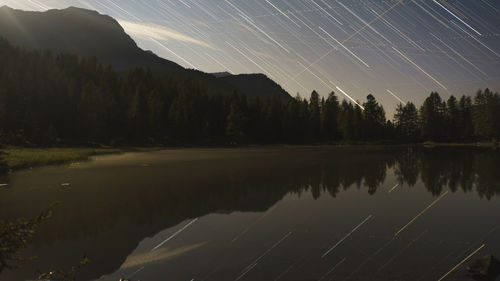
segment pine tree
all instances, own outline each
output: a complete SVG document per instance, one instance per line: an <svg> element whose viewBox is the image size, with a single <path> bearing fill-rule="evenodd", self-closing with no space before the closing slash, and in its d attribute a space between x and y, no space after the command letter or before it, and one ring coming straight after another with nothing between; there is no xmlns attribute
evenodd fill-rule
<svg viewBox="0 0 500 281"><path fill-rule="evenodd" d="M442 140L445 135L444 131L445 125L445 104L437 92L431 92L430 96L426 99L420 109L421 126L421 130L422 136L425 140L429 140L438 141Z"/></svg>
<svg viewBox="0 0 500 281"><path fill-rule="evenodd" d="M414 104L409 101L406 105L398 104L394 118L395 122L395 128L398 133L400 137L407 141L417 141L419 136L419 129L418 112Z"/></svg>
<svg viewBox="0 0 500 281"><path fill-rule="evenodd" d="M319 95L316 91L312 91L309 103L309 136L311 140L318 140L320 133L320 128L321 112Z"/></svg>
<svg viewBox="0 0 500 281"><path fill-rule="evenodd" d="M446 132L446 136L447 140L457 140L459 137L459 113L458 104L456 99L452 94L447 101L446 106L446 128L447 128Z"/></svg>
<svg viewBox="0 0 500 281"><path fill-rule="evenodd" d="M243 141L245 137L245 126L246 118L243 112L237 103L233 102L230 107L230 112L227 118L226 134L233 142L239 143Z"/></svg>
<svg viewBox="0 0 500 281"><path fill-rule="evenodd" d="M473 139L474 130L472 118L472 101L470 97L463 95L460 99L458 106L459 117L458 122L459 133L458 134L458 138L463 141L467 141Z"/></svg>
<svg viewBox="0 0 500 281"><path fill-rule="evenodd" d="M331 92L328 97L325 101L322 107L321 116L321 128L322 134L326 140L330 141L334 141L339 139L339 131L337 122L339 113L339 103L337 98L334 92Z"/></svg>
<svg viewBox="0 0 500 281"><path fill-rule="evenodd" d="M382 106L378 104L378 103L373 95L369 94L367 97L367 101L363 104L364 109L363 114L364 118L363 127L363 133L362 138L371 140L378 139L382 139L384 132L384 126L386 122L385 112Z"/></svg>
<svg viewBox="0 0 500 281"><path fill-rule="evenodd" d="M493 93L488 88L483 91L478 91L474 99L474 110L473 117L475 133L479 136L484 138L493 139L500 137L500 95L497 93Z"/></svg>

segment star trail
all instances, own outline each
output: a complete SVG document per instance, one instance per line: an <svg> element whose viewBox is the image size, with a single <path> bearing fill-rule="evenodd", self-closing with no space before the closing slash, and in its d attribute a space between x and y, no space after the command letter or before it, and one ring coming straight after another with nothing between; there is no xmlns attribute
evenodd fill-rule
<svg viewBox="0 0 500 281"><path fill-rule="evenodd" d="M370 92L384 105L390 119L394 106L404 100L420 104L430 91L438 91L442 96L472 94L480 88L500 89L500 2L492 0L303 0L154 0L0 0L0 4L20 9L41 11L75 6L94 10L114 17L143 49L151 50L160 56L178 63L187 68L195 68L206 72L263 73L277 82L292 95L298 93L307 98L312 90L317 90L323 97L333 90L340 97L362 103Z"/></svg>

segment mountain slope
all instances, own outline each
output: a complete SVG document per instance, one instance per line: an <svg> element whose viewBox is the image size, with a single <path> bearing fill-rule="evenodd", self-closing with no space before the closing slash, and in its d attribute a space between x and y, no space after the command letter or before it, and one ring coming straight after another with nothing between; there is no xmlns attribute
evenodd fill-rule
<svg viewBox="0 0 500 281"><path fill-rule="evenodd" d="M184 70L181 66L138 48L135 42L125 32L116 20L108 16L102 15L94 11L72 7L62 10L50 10L46 12L33 12L17 10L4 6L0 8L0 36L12 43L27 49L48 49L57 53L70 53L85 57L94 56L105 64L110 64L119 69L138 67L148 67L154 70Z"/></svg>
<svg viewBox="0 0 500 281"><path fill-rule="evenodd" d="M226 82L230 84L235 87L238 91L243 93L250 94L257 97L264 98L271 96L278 96L284 101L288 100L290 96L281 86L263 74L241 74L237 75L220 75L218 79Z"/></svg>
<svg viewBox="0 0 500 281"><path fill-rule="evenodd" d="M99 14L98 12L80 8L71 7L60 10L51 10L44 12L35 12L18 10L3 6L0 10L0 36L14 45L30 50L42 50L47 49L57 53L66 53L75 54L82 57L88 57L95 56L100 62L111 65L118 70L127 70L137 67L150 68L154 73L161 74L168 72L175 72L183 77L197 80L217 92L231 92L236 91L251 97L259 97L264 98L278 95L286 101L291 96L274 82L264 75L225 75L217 76L196 70L186 69L176 63L159 57L150 51L140 49L135 42L124 30L116 20L109 16Z"/></svg>

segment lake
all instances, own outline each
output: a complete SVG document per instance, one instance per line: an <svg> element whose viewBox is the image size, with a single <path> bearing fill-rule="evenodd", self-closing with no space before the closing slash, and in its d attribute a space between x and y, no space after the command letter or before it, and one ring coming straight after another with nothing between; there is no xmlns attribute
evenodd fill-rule
<svg viewBox="0 0 500 281"><path fill-rule="evenodd" d="M5 271L0 276L1 281L36 279L38 270L47 272L51 267L68 269L86 255L92 261L79 271L79 280L117 281L121 278L146 281L171 280L437 280L452 270L443 280L468 280L466 266L475 259L490 254L500 257L500 151L485 148L457 147L422 148L401 146L395 147L329 147L274 147L207 149L175 149L153 152L98 156L91 161L61 166L53 166L15 172L5 179L9 185L0 189L0 219L35 216L55 201L60 201L53 217L42 225L33 244L23 251L22 256L39 256L36 260L22 263L20 269ZM474 252L473 256L455 270L455 266Z"/></svg>

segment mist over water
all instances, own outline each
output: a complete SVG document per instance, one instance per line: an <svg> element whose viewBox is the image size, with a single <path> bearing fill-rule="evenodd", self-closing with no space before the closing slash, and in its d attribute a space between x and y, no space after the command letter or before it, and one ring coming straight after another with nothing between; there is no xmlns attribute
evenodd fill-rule
<svg viewBox="0 0 500 281"><path fill-rule="evenodd" d="M26 249L23 256L38 255L39 259L21 265L21 269L3 272L0 280L23 280L35 278L38 270L45 271L54 266L67 268L76 263L85 253L92 262L83 268L79 276L83 280L117 280L133 275L132 280L431 280L437 280L480 246L485 244L475 258L490 254L500 256L500 176L496 170L500 165L500 152L492 149L455 147L431 148L407 147L360 147L276 147L225 149L181 149L96 157L94 161L15 172L7 180L10 186L0 189L0 219L34 216L54 201L61 201L54 216L42 226L33 245ZM448 275L450 280L467 280L465 268L467 263Z"/></svg>

